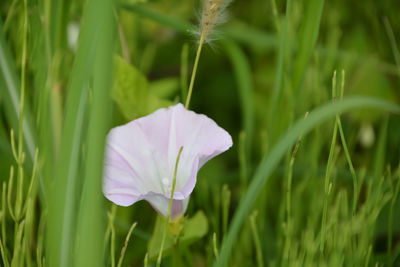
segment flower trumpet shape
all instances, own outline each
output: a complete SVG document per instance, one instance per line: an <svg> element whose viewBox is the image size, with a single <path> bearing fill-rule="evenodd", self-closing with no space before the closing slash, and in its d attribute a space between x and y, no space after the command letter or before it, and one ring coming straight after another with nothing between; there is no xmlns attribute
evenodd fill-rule
<svg viewBox="0 0 400 267"><path fill-rule="evenodd" d="M232 145L232 139L228 132L221 128L211 119L206 116L187 110L181 103L168 108L162 108L147 116L132 121L124 125L112 129L108 135L105 163L103 190L106 197L117 205L128 206L143 199L149 202L162 216L167 216L173 183L175 166L179 150L183 147L177 168L175 189L173 196L171 215L173 217L184 214L191 194L196 183L197 172L208 160L229 149Z"/></svg>

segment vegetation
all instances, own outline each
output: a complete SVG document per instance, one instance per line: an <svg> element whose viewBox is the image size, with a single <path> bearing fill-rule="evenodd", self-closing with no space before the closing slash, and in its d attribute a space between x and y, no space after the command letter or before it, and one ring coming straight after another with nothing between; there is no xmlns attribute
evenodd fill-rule
<svg viewBox="0 0 400 267"><path fill-rule="evenodd" d="M0 5L0 248L1 266L156 266L159 254L163 266L400 266L400 103L400 20L398 14L400 3L392 0L374 1L274 0L230 1L226 23L216 27L212 35L204 27L204 16L195 17L202 6L199 1L155 0L1 0ZM144 200L129 207L118 207L105 199L102 192L102 174L106 133L112 128L178 102L185 104L191 86L190 109L209 116L232 135L234 145L230 150L207 163L201 170L184 219L169 223ZM193 66L197 75L191 80Z"/></svg>

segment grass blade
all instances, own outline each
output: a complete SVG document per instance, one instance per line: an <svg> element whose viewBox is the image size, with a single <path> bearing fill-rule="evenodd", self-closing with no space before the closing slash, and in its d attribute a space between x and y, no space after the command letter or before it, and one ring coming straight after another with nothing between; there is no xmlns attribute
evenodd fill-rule
<svg viewBox="0 0 400 267"><path fill-rule="evenodd" d="M319 32L321 18L323 10L324 4L324 0L315 0L308 2L305 6L307 9L304 16L305 21L300 31L300 37L298 51L298 55L296 59L295 65L294 80L294 89L297 90L301 85L303 78L305 72L307 68L306 67L313 52L315 47Z"/></svg>
<svg viewBox="0 0 400 267"><path fill-rule="evenodd" d="M111 101L110 90L112 87L112 78L113 38L114 26L113 21L112 4L112 0L103 0L103 1L91 0L87 7L91 20L86 22L96 26L94 39L98 45L96 47L94 73L93 96L91 102L88 133L86 138L88 147L87 154L85 161L85 172L82 197L80 204L80 212L78 218L77 240L76 253L76 262L73 266L101 266L103 261L103 234L105 231L105 224L101 219L105 210L104 203L104 198L102 194L102 182L103 158L105 143L105 138L110 121ZM102 17L100 21L95 20L95 16Z"/></svg>
<svg viewBox="0 0 400 267"><path fill-rule="evenodd" d="M96 54L99 43L102 30L98 18L98 13L103 15L103 12L98 12L105 8L107 2L100 2L96 5L86 5L82 22L82 26L78 49L74 64L67 89L68 94L63 132L62 131L60 154L56 176L51 192L52 193L49 205L47 254L49 266L56 266L63 267L72 266L72 255L76 225L77 186L80 181L78 178L80 169L81 149L83 142L83 135L85 128L85 119L87 115L87 102L90 78L93 74L95 63L100 62L96 60ZM99 90L104 93L104 88L102 84ZM99 129L99 136L103 134L102 129ZM101 80L95 81L95 88ZM92 167L97 161L93 159ZM98 148L99 152L104 148ZM107 46L105 43L100 46ZM103 66L96 66L102 69Z"/></svg>
<svg viewBox="0 0 400 267"><path fill-rule="evenodd" d="M308 133L317 125L346 111L362 108L376 108L382 110L399 113L400 107L394 104L372 98L362 97L352 97L344 100L326 104L316 109L305 118L297 122L280 140L271 151L270 154L265 154L258 168L246 193L242 198L233 218L230 228L222 243L220 255L214 266L219 267L226 266L235 242L241 227L244 221L247 217L253 206L255 201L262 190L265 183L270 175L287 152L296 142L299 137Z"/></svg>
<svg viewBox="0 0 400 267"><path fill-rule="evenodd" d="M223 44L227 54L230 59L236 77L238 90L242 113L242 122L246 138L245 139L245 151L248 164L251 161L251 148L254 130L254 125L253 94L254 90L253 86L250 66L248 61L246 57L239 47L235 43L228 41L224 41Z"/></svg>

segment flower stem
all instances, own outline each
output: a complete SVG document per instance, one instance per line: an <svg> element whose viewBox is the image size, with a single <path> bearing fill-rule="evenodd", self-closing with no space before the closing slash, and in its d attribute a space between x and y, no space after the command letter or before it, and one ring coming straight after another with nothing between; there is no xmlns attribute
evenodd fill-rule
<svg viewBox="0 0 400 267"><path fill-rule="evenodd" d="M186 99L185 108L188 109L189 107L190 102L192 94L194 83L197 71L199 61L202 49L204 42L204 36L205 35L201 34L198 47L197 50L194 64L191 76L190 84L189 85L188 94Z"/></svg>
<svg viewBox="0 0 400 267"><path fill-rule="evenodd" d="M159 253L156 266L159 267L161 263L162 254L166 237L166 235L168 228L169 223L171 215L172 208L173 202L173 198L176 184L177 176L177 172L179 164L180 157L183 149L183 147L180 147L175 164L173 180L172 188L171 193L168 210L168 214L166 220L165 228L164 230L162 239Z"/></svg>

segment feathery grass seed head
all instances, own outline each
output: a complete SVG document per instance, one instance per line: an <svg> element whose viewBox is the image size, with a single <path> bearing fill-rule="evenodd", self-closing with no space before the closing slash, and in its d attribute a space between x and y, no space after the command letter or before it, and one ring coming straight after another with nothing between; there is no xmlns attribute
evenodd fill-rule
<svg viewBox="0 0 400 267"><path fill-rule="evenodd" d="M200 21L200 27L199 31L200 39L202 39L206 42L209 41L215 27L217 25L224 22L226 18L226 13L225 11L231 0L203 0L203 8Z"/></svg>

